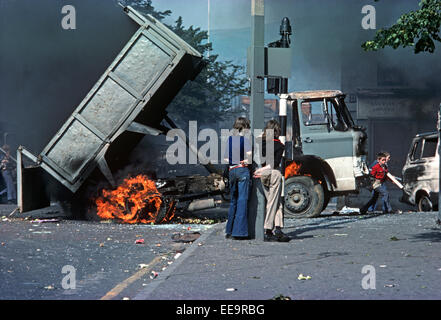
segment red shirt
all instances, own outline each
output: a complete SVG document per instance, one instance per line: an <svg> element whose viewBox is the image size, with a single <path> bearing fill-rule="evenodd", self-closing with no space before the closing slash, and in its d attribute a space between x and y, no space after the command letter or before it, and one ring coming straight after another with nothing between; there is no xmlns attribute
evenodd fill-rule
<svg viewBox="0 0 441 320"><path fill-rule="evenodd" d="M387 167L383 167L378 163L372 167L371 174L375 179L378 179L382 181L380 182L384 182L386 180L388 171Z"/></svg>

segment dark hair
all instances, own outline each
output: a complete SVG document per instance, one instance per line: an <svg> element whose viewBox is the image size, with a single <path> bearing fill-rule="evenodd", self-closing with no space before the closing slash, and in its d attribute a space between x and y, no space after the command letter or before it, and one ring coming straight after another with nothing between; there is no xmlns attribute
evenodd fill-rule
<svg viewBox="0 0 441 320"><path fill-rule="evenodd" d="M235 121L234 126L233 124L233 129L235 129L239 131L240 132L245 129L250 129L250 122L247 118L243 117L238 117Z"/></svg>
<svg viewBox="0 0 441 320"><path fill-rule="evenodd" d="M273 130L273 132L274 138L278 138L280 136L281 132L281 128L279 122L275 120L270 120L266 123L263 136L266 137L266 131L269 130Z"/></svg>
<svg viewBox="0 0 441 320"><path fill-rule="evenodd" d="M387 156L384 152L381 152L377 153L377 159L379 159Z"/></svg>

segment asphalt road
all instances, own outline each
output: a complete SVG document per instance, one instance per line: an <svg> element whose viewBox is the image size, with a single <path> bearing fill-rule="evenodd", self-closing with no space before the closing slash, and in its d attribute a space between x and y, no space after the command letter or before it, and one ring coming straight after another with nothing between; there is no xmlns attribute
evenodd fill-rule
<svg viewBox="0 0 441 320"><path fill-rule="evenodd" d="M95 299L120 299L132 297L156 276L152 272L159 273L176 261L176 254L184 251L191 244L174 242L171 238L174 234L190 233L198 231L202 233L210 226L194 225L170 225L166 226L134 225L80 221L60 220L56 222L40 222L33 220L0 218L0 299L76 299L84 300ZM144 244L135 244L136 240L144 239Z"/></svg>
<svg viewBox="0 0 441 320"><path fill-rule="evenodd" d="M148 225L126 225L110 223L64 220L39 222L34 220L12 219L0 216L0 299L56 299L89 300L105 299L190 300L199 299L220 300L224 299L267 300L281 295L295 300L314 299L441 299L441 228L435 224L436 213L409 213L381 215L332 214L332 208L327 215L312 219L286 219L285 232L293 239L288 243L270 243L254 240L236 241L224 238L224 222L208 226L180 224L158 226ZM189 233L199 231L202 235L193 243L178 243L171 240L174 234ZM135 244L138 239L144 239L144 244ZM76 288L69 288L73 278Z"/></svg>

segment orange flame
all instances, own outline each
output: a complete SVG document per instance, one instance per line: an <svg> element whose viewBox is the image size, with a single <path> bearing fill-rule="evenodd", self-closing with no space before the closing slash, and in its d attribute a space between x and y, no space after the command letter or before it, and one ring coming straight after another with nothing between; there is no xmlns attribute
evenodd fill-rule
<svg viewBox="0 0 441 320"><path fill-rule="evenodd" d="M297 164L296 162L291 162L285 169L285 179L289 178L290 177L295 175L299 175L300 167L301 169L301 164Z"/></svg>
<svg viewBox="0 0 441 320"><path fill-rule="evenodd" d="M102 190L102 196L95 200L98 216L104 219L117 219L124 223L161 223L170 221L174 217L175 209L175 203L173 200L169 205L165 202L156 187L155 182L149 179L144 175L139 175L133 178L131 177L124 179L123 183L114 190ZM163 218L161 217L162 210L166 210Z"/></svg>

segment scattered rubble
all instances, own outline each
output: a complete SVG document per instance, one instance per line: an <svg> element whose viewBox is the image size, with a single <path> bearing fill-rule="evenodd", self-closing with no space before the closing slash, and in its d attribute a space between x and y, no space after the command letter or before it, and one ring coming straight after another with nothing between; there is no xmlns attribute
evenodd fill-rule
<svg viewBox="0 0 441 320"><path fill-rule="evenodd" d="M171 236L173 237L171 237L174 242L181 242L185 243L192 242L196 240L200 237L201 234L198 232L193 232L191 233L176 233Z"/></svg>
<svg viewBox="0 0 441 320"><path fill-rule="evenodd" d="M312 277L308 275L309 276L304 276L303 274L299 274L298 279L299 280L310 280Z"/></svg>
<svg viewBox="0 0 441 320"><path fill-rule="evenodd" d="M282 294L278 294L280 295L277 295L270 299L271 300L292 300L289 296L285 296Z"/></svg>

